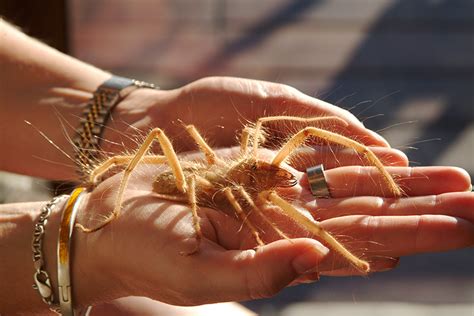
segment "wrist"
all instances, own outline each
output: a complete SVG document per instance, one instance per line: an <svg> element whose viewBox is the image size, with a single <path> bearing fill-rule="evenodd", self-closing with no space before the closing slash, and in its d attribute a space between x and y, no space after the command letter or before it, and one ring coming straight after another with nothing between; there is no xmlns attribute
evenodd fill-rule
<svg viewBox="0 0 474 316"><path fill-rule="evenodd" d="M137 146L136 137L145 135L148 130L154 127L162 127L167 119L166 115L162 115L164 105L169 97L170 91L146 89L138 89L133 91L118 103L111 114L111 118L108 121L104 130L102 145L104 152L112 154L122 153L128 149L135 149Z"/></svg>
<svg viewBox="0 0 474 316"><path fill-rule="evenodd" d="M32 258L32 241L35 225L39 220L42 208L46 202L35 202L0 205L0 256L2 260L0 267L0 305L3 313L26 311L33 312L48 311L48 305L43 302L38 292L32 288L36 271ZM104 297L109 292L107 288L100 293L98 284L109 284L100 278L106 278L108 274L100 270L99 261L92 260L95 255L96 247L87 241L79 234L74 234L71 250L72 268L71 272L73 277L72 288L77 307L90 304L96 300ZM57 303L59 295L57 277L57 254L58 236L62 212L67 199L63 199L52 208L45 224L41 250L43 261L42 270L46 271L50 281L55 303ZM88 255L84 255L88 247L92 247L92 251Z"/></svg>
<svg viewBox="0 0 474 316"><path fill-rule="evenodd" d="M83 238L74 232L72 237L72 241L70 247L70 261L71 289L75 309L85 305L89 305L91 301L90 297L84 293L92 292L89 294L94 296L96 287L95 283L97 279L94 273L93 261L83 254L87 245ZM43 254L46 262L45 269L49 275L55 303L59 305L59 297L61 294L59 290L58 279L58 240L61 223L61 218L66 206L68 202L68 197L55 207L49 216L47 225L45 228L45 233L43 243Z"/></svg>
<svg viewBox="0 0 474 316"><path fill-rule="evenodd" d="M71 246L71 282L73 290L73 297L74 307L78 308L113 299L130 295L127 290L123 285L122 280L123 276L117 263L122 259L110 255L110 248L114 248L114 238L111 238L110 234L105 234L101 231L90 233L86 233L74 227ZM91 217L97 216L96 211L103 208L102 197L98 197L94 192L89 192L84 196L77 212L76 223L85 223Z"/></svg>
<svg viewBox="0 0 474 316"><path fill-rule="evenodd" d="M86 180L93 170L97 162L108 156L104 151L103 145L104 141L104 133L106 125L110 121L112 112L116 108L117 104L133 91L140 88L157 89L159 88L153 84L137 80L118 76L113 76L104 82L94 91L93 96L87 103L87 108L82 117L80 126L76 129L74 138L73 139L75 155L74 154L78 173L83 180Z"/></svg>
<svg viewBox="0 0 474 316"><path fill-rule="evenodd" d="M77 229L74 229L70 246L70 262L71 290L72 294L73 308L77 310L90 305L120 296L119 287L114 284L113 270L111 265L108 266L101 255L104 251L100 246L100 239L95 238L90 234L86 234ZM61 218L66 206L67 198L55 207L48 220L43 246L43 252L46 264L45 269L49 275L54 296L55 303L59 305L59 295L61 295L58 285L58 240L61 223ZM86 216L87 209L90 193L85 193L79 205L78 213ZM111 292L115 290L115 295Z"/></svg>

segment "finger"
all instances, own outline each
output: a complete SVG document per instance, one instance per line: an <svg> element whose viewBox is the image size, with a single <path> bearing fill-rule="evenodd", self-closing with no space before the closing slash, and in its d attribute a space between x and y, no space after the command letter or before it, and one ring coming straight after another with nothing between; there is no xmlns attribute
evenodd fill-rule
<svg viewBox="0 0 474 316"><path fill-rule="evenodd" d="M313 283L319 281L320 277L320 273L318 272L314 272L312 273L308 273L297 278L288 285L289 286L295 286L300 284L304 284Z"/></svg>
<svg viewBox="0 0 474 316"><path fill-rule="evenodd" d="M471 187L471 180L469 175L465 170L454 167L387 167L388 172L392 175L406 196L418 196L438 194L461 191L470 191ZM328 170L325 174L327 183L331 193L331 197L337 198L342 197L365 196L391 196L390 188L385 182L380 172L373 167L347 166ZM300 182L303 187L308 187L308 180L305 174Z"/></svg>
<svg viewBox="0 0 474 316"><path fill-rule="evenodd" d="M300 92L297 96L296 102L293 101L294 107L300 107L306 111L306 115L311 115L311 114L323 116L334 115L339 117L346 121L349 125L346 128L336 131L344 135L361 142L364 144L369 145L385 147L390 147L387 141L380 135L370 130L365 128L363 124L353 114L346 110L323 101L306 95Z"/></svg>
<svg viewBox="0 0 474 316"><path fill-rule="evenodd" d="M243 300L260 298L273 296L299 276L318 266L319 262L328 254L329 250L317 241L311 239L301 238L290 241L284 240L277 241L254 250L240 251L236 250L215 252L207 262L212 262L207 282L212 283L213 293L222 293L221 299Z"/></svg>
<svg viewBox="0 0 474 316"><path fill-rule="evenodd" d="M474 246L474 225L466 220L454 217L442 215L400 216L362 216L356 215L330 219L322 222L323 227L337 237L341 242L355 251L359 250L364 255L364 259L378 258L382 256L389 257L397 257L414 254L430 252L437 252L457 249ZM347 236L351 236L350 241Z"/></svg>
<svg viewBox="0 0 474 316"><path fill-rule="evenodd" d="M327 170L342 166L358 165L365 166L370 166L366 159L365 159L351 149L345 149L333 150L331 147L325 146L319 147L307 147L298 149L292 156L290 165L301 171L305 171L307 167L323 164L325 170ZM404 153L396 149L384 147L369 147L381 161L385 166L408 166L408 158Z"/></svg>
<svg viewBox="0 0 474 316"><path fill-rule="evenodd" d="M393 216L398 215L423 215L427 214L438 215L445 215L462 218L474 224L474 192L455 192L436 195L423 196L400 199L387 199L379 197L370 197L366 196L349 198L333 199L320 199L307 203L305 206L312 214L316 220L320 221L332 218L349 215Z"/></svg>

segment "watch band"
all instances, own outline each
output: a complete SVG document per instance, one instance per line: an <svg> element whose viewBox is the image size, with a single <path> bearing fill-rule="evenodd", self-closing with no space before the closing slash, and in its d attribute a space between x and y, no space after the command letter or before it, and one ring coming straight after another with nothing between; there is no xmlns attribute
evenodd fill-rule
<svg viewBox="0 0 474 316"><path fill-rule="evenodd" d="M73 140L75 147L75 154L77 170L82 179L90 173L99 157L100 149L100 141L106 124L110 117L111 112L119 102L135 89L141 88L160 89L153 84L117 76L113 76L103 83L94 93L92 98L88 103L83 116L80 121L80 125Z"/></svg>

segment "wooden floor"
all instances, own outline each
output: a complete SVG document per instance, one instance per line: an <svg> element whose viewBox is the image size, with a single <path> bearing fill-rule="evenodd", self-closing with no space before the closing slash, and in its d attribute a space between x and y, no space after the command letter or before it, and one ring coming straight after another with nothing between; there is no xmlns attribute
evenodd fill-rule
<svg viewBox="0 0 474 316"><path fill-rule="evenodd" d="M309 94L349 109L372 129L379 130L394 146L405 150L414 165L446 164L464 167L474 177L474 77L474 1L466 0L340 0L326 1L318 0L202 1L180 0L176 1L136 0L73 0L70 6L72 39L71 48L77 57L119 74L155 82L164 88L173 88L204 76L215 75L241 76L289 84ZM427 255L404 259L399 270L366 278L323 279L319 284L288 289L276 298L249 303L252 308L271 314L296 302L372 301L409 302L432 304L474 304L474 257L472 251L460 251L447 254Z"/></svg>

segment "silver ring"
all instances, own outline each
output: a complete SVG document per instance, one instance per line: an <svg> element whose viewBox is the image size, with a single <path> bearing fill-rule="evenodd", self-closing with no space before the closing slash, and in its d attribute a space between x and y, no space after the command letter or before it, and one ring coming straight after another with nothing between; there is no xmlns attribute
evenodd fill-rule
<svg viewBox="0 0 474 316"><path fill-rule="evenodd" d="M322 164L307 168L306 171L312 195L318 198L330 198L331 196L324 172L324 168Z"/></svg>

